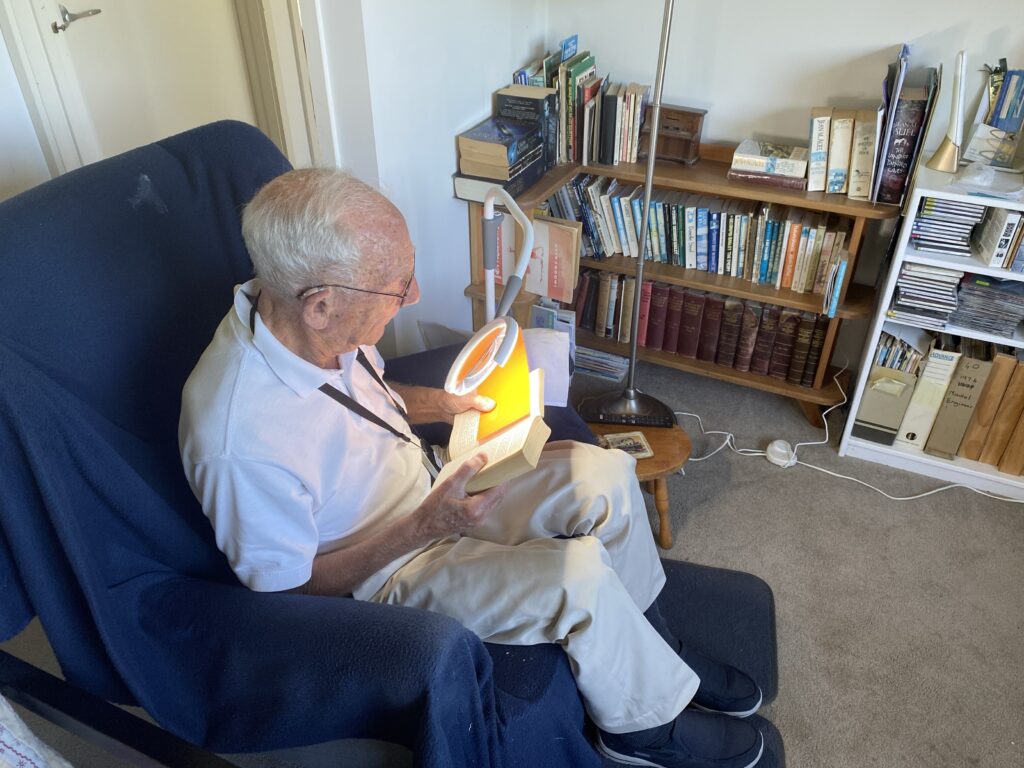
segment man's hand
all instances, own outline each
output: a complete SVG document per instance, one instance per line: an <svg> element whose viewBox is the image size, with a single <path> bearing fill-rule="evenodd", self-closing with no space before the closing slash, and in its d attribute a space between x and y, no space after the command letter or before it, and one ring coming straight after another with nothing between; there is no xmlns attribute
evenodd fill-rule
<svg viewBox="0 0 1024 768"><path fill-rule="evenodd" d="M400 395L405 402L410 423L419 424L438 422L453 423L455 415L472 409L487 412L495 407L494 401L489 398L472 393L460 396L453 395L442 389L398 384L387 382Z"/></svg>
<svg viewBox="0 0 1024 768"><path fill-rule="evenodd" d="M465 492L466 483L487 463L484 454L478 454L465 462L448 478L434 486L414 514L416 531L423 544L457 533L461 534L476 525L499 504L505 494L506 484L501 484L479 494L469 495Z"/></svg>

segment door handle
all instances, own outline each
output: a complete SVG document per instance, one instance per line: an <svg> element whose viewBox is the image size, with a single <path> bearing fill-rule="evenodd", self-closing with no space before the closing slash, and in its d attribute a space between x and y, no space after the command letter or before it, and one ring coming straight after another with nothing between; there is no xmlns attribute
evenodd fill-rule
<svg viewBox="0 0 1024 768"><path fill-rule="evenodd" d="M91 9L76 13L68 11L62 4L58 6L60 12L61 24L56 21L52 22L51 27L54 34L56 34L67 29L71 23L79 19L94 16L101 13L101 9Z"/></svg>

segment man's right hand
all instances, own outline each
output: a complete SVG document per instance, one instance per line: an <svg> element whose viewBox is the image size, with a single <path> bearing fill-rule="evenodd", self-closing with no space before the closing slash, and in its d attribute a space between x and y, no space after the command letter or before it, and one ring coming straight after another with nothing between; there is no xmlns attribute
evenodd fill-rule
<svg viewBox="0 0 1024 768"><path fill-rule="evenodd" d="M505 494L506 484L500 484L486 491L472 495L467 494L465 489L467 482L487 463L484 454L479 454L464 462L456 471L443 481L434 486L414 514L416 518L416 530L423 542L427 543L458 533L463 533L483 520L485 516L499 504Z"/></svg>

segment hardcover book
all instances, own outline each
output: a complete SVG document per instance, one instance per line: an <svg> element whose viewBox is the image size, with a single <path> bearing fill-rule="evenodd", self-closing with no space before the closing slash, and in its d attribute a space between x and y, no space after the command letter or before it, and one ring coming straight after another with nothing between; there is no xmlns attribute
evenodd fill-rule
<svg viewBox="0 0 1024 768"><path fill-rule="evenodd" d="M705 303L707 294L705 292L689 288L683 306L683 313L681 318L679 336L676 351L682 356L692 359L696 357L699 342Z"/></svg>
<svg viewBox="0 0 1024 768"><path fill-rule="evenodd" d="M641 347L645 347L648 327L653 281L649 280L644 280L641 289L641 298L637 324L637 344Z"/></svg>
<svg viewBox="0 0 1024 768"><path fill-rule="evenodd" d="M847 193L849 198L866 200L870 197L872 172L875 164L877 148L878 114L876 110L860 110L856 112L850 163L850 175Z"/></svg>
<svg viewBox="0 0 1024 768"><path fill-rule="evenodd" d="M750 365L750 372L762 375L768 375L776 335L778 330L778 323L782 309L778 305L764 304L761 320Z"/></svg>
<svg viewBox="0 0 1024 768"><path fill-rule="evenodd" d="M789 384L801 385L804 372L809 359L809 354L812 338L816 323L817 317L814 313L806 311L801 314L786 379Z"/></svg>
<svg viewBox="0 0 1024 768"><path fill-rule="evenodd" d="M545 169L551 169L557 161L559 110L559 102L557 89L553 88L514 84L500 90L495 94L495 114L501 117L539 125L541 130Z"/></svg>
<svg viewBox="0 0 1024 768"><path fill-rule="evenodd" d="M885 156L880 172L879 187L875 201L898 205L902 203L909 177L919 144L927 110L932 94L930 87L904 87L896 104L892 107L895 111L888 144L885 149Z"/></svg>
<svg viewBox="0 0 1024 768"><path fill-rule="evenodd" d="M733 366L735 370L746 372L750 370L751 362L762 313L762 303L753 301L745 301L739 336Z"/></svg>
<svg viewBox="0 0 1024 768"><path fill-rule="evenodd" d="M670 286L665 324L665 329L662 348L666 352L675 353L677 347L681 320L686 292L685 288L677 285Z"/></svg>
<svg viewBox="0 0 1024 768"><path fill-rule="evenodd" d="M736 169L731 168L726 175L729 182L737 182L756 186L760 186L809 191L807 179L753 171Z"/></svg>
<svg viewBox="0 0 1024 768"><path fill-rule="evenodd" d="M824 191L826 186L828 155L833 107L818 107L811 110L808 172L807 179L807 191Z"/></svg>
<svg viewBox="0 0 1024 768"><path fill-rule="evenodd" d="M731 168L738 170L754 171L798 178L806 176L808 153L805 147L766 142L762 142L746 139L739 144L734 153Z"/></svg>
<svg viewBox="0 0 1024 768"><path fill-rule="evenodd" d="M663 345L669 294L670 290L668 284L657 282L653 284L646 340L646 348L661 349Z"/></svg>
<svg viewBox="0 0 1024 768"><path fill-rule="evenodd" d="M774 378L785 380L788 374L798 329L801 322L801 313L793 309L783 308L778 321L778 329L776 333L769 366L768 375Z"/></svg>
<svg viewBox="0 0 1024 768"><path fill-rule="evenodd" d="M826 188L826 193L846 193L848 188L849 169L856 111L836 108L832 116Z"/></svg>
<svg viewBox="0 0 1024 768"><path fill-rule="evenodd" d="M457 141L460 156L464 154L495 165L514 165L519 158L543 144L543 139L539 124L524 122L497 117L489 117L458 136Z"/></svg>
<svg viewBox="0 0 1024 768"><path fill-rule="evenodd" d="M708 293L705 298L705 302L697 349L697 359L710 362L714 362L718 343L719 335L722 322L725 297L714 293Z"/></svg>
<svg viewBox="0 0 1024 768"><path fill-rule="evenodd" d="M726 367L733 367L735 359L744 311L744 303L741 299L733 297L726 297L722 312L722 320L715 362Z"/></svg>
<svg viewBox="0 0 1024 768"><path fill-rule="evenodd" d="M829 319L824 315L818 315L816 319L807 360L801 380L801 386L812 387L818 370L825 339L829 324Z"/></svg>

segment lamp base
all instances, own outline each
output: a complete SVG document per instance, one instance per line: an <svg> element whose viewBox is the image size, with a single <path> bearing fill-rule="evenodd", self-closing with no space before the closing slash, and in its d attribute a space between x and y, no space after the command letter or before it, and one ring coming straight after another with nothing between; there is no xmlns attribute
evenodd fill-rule
<svg viewBox="0 0 1024 768"><path fill-rule="evenodd" d="M960 146L953 142L947 134L943 139L940 145L925 166L930 169L946 173L953 173L958 170L960 157Z"/></svg>
<svg viewBox="0 0 1024 768"><path fill-rule="evenodd" d="M585 400L576 408L585 422L658 427L671 427L676 425L676 418L671 408L653 397L639 392L634 389L627 389L621 392L611 392Z"/></svg>

